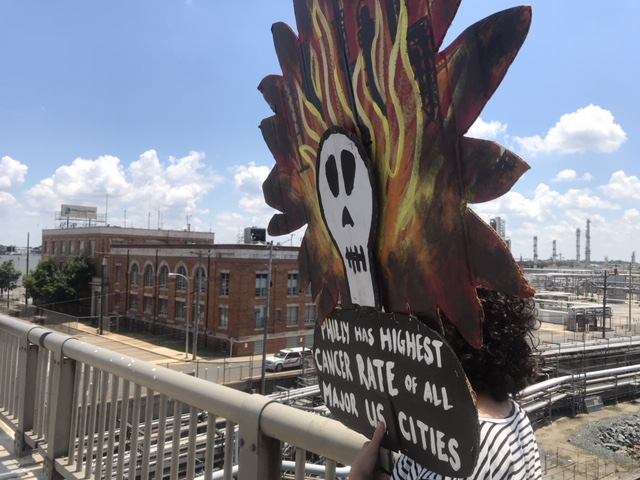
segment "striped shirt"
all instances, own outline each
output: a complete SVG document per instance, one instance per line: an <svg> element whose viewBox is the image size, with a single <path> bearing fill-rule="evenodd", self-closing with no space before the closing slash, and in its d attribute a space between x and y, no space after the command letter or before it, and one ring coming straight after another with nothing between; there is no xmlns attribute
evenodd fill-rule
<svg viewBox="0 0 640 480"><path fill-rule="evenodd" d="M542 479L540 457L533 430L525 412L512 400L512 411L507 418L499 419L479 417L479 431L480 445L478 460L473 474L467 478L474 479L493 480L500 479L531 480ZM396 464L392 476L392 480L455 480L426 469L403 454Z"/></svg>

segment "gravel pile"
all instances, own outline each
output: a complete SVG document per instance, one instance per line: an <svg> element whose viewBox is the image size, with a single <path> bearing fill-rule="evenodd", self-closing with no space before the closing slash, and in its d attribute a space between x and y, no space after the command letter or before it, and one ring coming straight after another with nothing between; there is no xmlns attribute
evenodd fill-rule
<svg viewBox="0 0 640 480"><path fill-rule="evenodd" d="M606 458L608 460L622 463L640 461L640 414L634 414L626 416L592 422L576 428L568 439L572 444Z"/></svg>

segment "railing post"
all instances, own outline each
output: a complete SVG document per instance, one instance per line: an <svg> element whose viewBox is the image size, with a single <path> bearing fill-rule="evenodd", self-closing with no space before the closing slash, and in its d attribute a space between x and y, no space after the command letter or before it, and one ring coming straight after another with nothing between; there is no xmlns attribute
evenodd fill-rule
<svg viewBox="0 0 640 480"><path fill-rule="evenodd" d="M243 415L246 419L239 424L239 480L252 480L258 478L262 480L280 480L282 475L281 470L282 461L281 454L281 442L274 438L264 435L260 427L260 418L266 406L274 401L258 394L247 397L242 406Z"/></svg>
<svg viewBox="0 0 640 480"><path fill-rule="evenodd" d="M67 456L69 452L69 437L71 433L71 422L73 407L74 384L76 361L64 357L61 349L53 353L52 376L50 402L50 413L49 417L46 454L43 467L45 480L55 480L62 477L55 472L55 462L56 458Z"/></svg>
<svg viewBox="0 0 640 480"><path fill-rule="evenodd" d="M28 454L33 449L26 441L26 432L32 430L34 425L34 412L36 392L36 384L38 359L38 346L31 344L27 338L22 338L20 342L18 364L21 368L18 369L18 383L17 400L18 422L16 431L14 437L14 451L17 456L21 457Z"/></svg>

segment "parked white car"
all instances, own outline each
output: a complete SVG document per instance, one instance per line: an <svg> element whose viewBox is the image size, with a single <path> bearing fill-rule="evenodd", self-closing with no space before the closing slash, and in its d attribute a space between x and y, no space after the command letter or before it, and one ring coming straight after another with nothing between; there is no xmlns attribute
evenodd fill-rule
<svg viewBox="0 0 640 480"><path fill-rule="evenodd" d="M265 370L278 372L288 368L301 368L303 365L308 366L311 359L312 351L309 349L301 347L297 347L295 348L283 349L275 354L266 356L265 365Z"/></svg>

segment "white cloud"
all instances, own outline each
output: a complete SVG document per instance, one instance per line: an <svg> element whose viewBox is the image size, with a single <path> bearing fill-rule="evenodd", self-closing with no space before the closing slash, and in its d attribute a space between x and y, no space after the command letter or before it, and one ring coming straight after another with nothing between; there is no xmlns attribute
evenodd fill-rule
<svg viewBox="0 0 640 480"><path fill-rule="evenodd" d="M18 184L24 183L24 180L28 170L27 166L8 156L4 156L0 161L0 188L7 189Z"/></svg>
<svg viewBox="0 0 640 480"><path fill-rule="evenodd" d="M262 188L262 184L269 174L270 168L266 166L258 166L252 162L247 166L237 166L234 178L235 190L241 194L242 196L239 202L241 208L252 214L257 214L270 217L271 208L265 203Z"/></svg>
<svg viewBox="0 0 640 480"><path fill-rule="evenodd" d="M622 171L618 171L613 173L607 185L604 185L598 188L608 197L617 200L632 200L636 201L640 200L640 179L634 175L628 176Z"/></svg>
<svg viewBox="0 0 640 480"><path fill-rule="evenodd" d="M625 211L623 216L623 220L625 221L632 222L636 225L640 227L640 210L639 210L635 208L631 208L631 209Z"/></svg>
<svg viewBox="0 0 640 480"><path fill-rule="evenodd" d="M10 194L6 192L0 191L0 206L5 207L12 205L16 203L16 199Z"/></svg>
<svg viewBox="0 0 640 480"><path fill-rule="evenodd" d="M633 248L630 239L637 238L640 234L640 211L636 206L637 202L625 205L621 199L601 195L601 186L597 193L590 189L585 188L560 191L542 183L533 192L524 194L516 191L512 191L493 201L473 206L474 210L488 222L489 218L499 216L506 221L507 234L512 240L512 252L518 259L521 255L526 259L531 259L533 254L533 237L538 237L538 252L540 260L552 257L552 241L557 240L557 253L568 259L576 258L576 230L580 228L580 258L584 260L586 243L586 221L591 220L591 244L592 260L601 260L606 255L613 259L627 258ZM613 176L610 185L614 184L621 189L630 189L629 184L638 180L618 174Z"/></svg>
<svg viewBox="0 0 640 480"><path fill-rule="evenodd" d="M56 210L61 203L71 203L101 205L109 195L110 222L124 224L126 214L127 226L143 227L148 225L151 211L154 217L164 214L162 222L165 228L183 228L185 214L206 213L207 209L197 208L198 204L213 187L220 182L221 178L207 171L204 164L204 154L193 152L182 158L170 157L166 163L161 162L153 149L145 152L125 169L118 158L111 156L102 156L94 160L78 158L70 164L58 168L52 176L41 181L30 189L26 195L32 207L49 212Z"/></svg>
<svg viewBox="0 0 640 480"><path fill-rule="evenodd" d="M577 173L575 170L569 169L565 169L558 173L554 179L555 182L563 182L574 181L577 177Z"/></svg>
<svg viewBox="0 0 640 480"><path fill-rule="evenodd" d="M495 120L488 122L483 121L479 116L478 118L469 129L467 133L468 136L478 138L493 140L497 138L499 134L504 134L507 129L507 125Z"/></svg>
<svg viewBox="0 0 640 480"><path fill-rule="evenodd" d="M582 153L588 151L604 153L610 153L615 151L625 142L627 137L621 126L614 122L614 117L611 112L598 106L590 105L571 113L563 115L553 128L549 130L543 139L538 135L530 137L515 137L516 141L526 154L534 156L540 153L551 153L556 152L564 154L575 153Z"/></svg>
<svg viewBox="0 0 640 480"><path fill-rule="evenodd" d="M580 178L584 181L590 181L594 179L593 175L587 172Z"/></svg>
<svg viewBox="0 0 640 480"><path fill-rule="evenodd" d="M111 156L102 156L95 160L77 158L71 164L59 167L52 176L41 181L27 192L27 196L33 204L50 203L48 210L51 210L51 204L64 203L93 201L95 196L104 196L108 193L112 195L121 195L128 191L128 185L119 159Z"/></svg>

